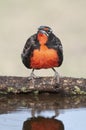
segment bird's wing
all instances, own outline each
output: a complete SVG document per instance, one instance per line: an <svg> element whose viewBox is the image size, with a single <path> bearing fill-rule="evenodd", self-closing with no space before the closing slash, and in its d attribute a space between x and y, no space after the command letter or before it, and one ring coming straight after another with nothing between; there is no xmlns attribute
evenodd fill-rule
<svg viewBox="0 0 86 130"><path fill-rule="evenodd" d="M57 37L52 33L50 37L48 43L47 41L47 46L50 48L52 48L56 50L59 57L59 61L57 62L59 62L59 66L62 64L63 60L63 49L60 39Z"/></svg>
<svg viewBox="0 0 86 130"><path fill-rule="evenodd" d="M23 64L28 68L30 68L30 58L32 54L33 50L35 46L36 38L36 34L33 35L27 40L22 53L21 56Z"/></svg>

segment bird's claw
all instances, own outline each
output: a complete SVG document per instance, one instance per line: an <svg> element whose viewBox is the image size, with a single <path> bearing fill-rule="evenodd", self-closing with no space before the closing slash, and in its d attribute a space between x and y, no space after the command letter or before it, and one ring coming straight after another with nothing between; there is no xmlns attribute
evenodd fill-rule
<svg viewBox="0 0 86 130"><path fill-rule="evenodd" d="M34 78L35 80L36 76L33 72L32 73L31 71L30 78L33 79Z"/></svg>
<svg viewBox="0 0 86 130"><path fill-rule="evenodd" d="M60 81L60 77L58 73L58 72L55 72L54 79L55 80L58 85Z"/></svg>
<svg viewBox="0 0 86 130"><path fill-rule="evenodd" d="M58 83L59 85L60 79L60 77L58 72L53 68L52 68L55 73L54 78L54 79L57 85Z"/></svg>

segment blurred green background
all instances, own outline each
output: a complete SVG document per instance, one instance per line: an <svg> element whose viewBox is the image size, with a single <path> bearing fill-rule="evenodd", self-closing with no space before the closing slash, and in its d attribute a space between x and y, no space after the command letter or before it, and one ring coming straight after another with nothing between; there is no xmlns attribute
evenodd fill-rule
<svg viewBox="0 0 86 130"><path fill-rule="evenodd" d="M86 67L86 0L0 0L0 75L10 75L23 76L27 76L30 74L31 70L26 69L23 65L21 61L21 53L23 48L26 41L32 34L36 33L37 29L40 25L46 25L50 26L53 30L54 33L59 37L62 42L64 50L64 60L63 64L60 68L56 68L60 75L65 76L82 77L86 77L86 71L85 73ZM49 69L50 70L39 70L35 72L35 74L43 76L48 75L53 75L53 71Z"/></svg>

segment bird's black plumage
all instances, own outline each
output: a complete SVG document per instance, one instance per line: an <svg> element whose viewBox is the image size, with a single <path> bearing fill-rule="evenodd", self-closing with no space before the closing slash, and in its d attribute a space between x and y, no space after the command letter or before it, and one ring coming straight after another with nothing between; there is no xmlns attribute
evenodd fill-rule
<svg viewBox="0 0 86 130"><path fill-rule="evenodd" d="M36 49L40 49L40 44L38 40L37 39L37 34L35 34L31 36L27 41L24 47L23 51L21 55L23 64L28 68L31 68L30 64L32 55L33 55L33 51ZM46 42L46 46L50 49L51 48L55 50L56 50L58 57L59 57L59 61L56 62L58 62L58 66L60 66L62 64L63 60L63 50L62 45L60 39L55 36L52 32L49 32L48 41Z"/></svg>

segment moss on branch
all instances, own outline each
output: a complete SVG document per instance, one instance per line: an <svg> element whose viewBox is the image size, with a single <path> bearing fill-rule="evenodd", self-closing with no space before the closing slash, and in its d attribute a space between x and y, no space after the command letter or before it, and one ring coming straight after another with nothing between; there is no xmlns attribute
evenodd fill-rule
<svg viewBox="0 0 86 130"><path fill-rule="evenodd" d="M34 93L42 92L46 92L51 93L49 92L62 94L65 95L85 95L86 93L86 79L82 78L65 77L61 77L60 80L60 84L58 85L57 86L56 81L54 81L53 77L45 77L35 78L34 81L32 80L28 77L23 77L7 76L0 76L0 93L5 94L12 93L16 94L23 93L35 92Z"/></svg>

